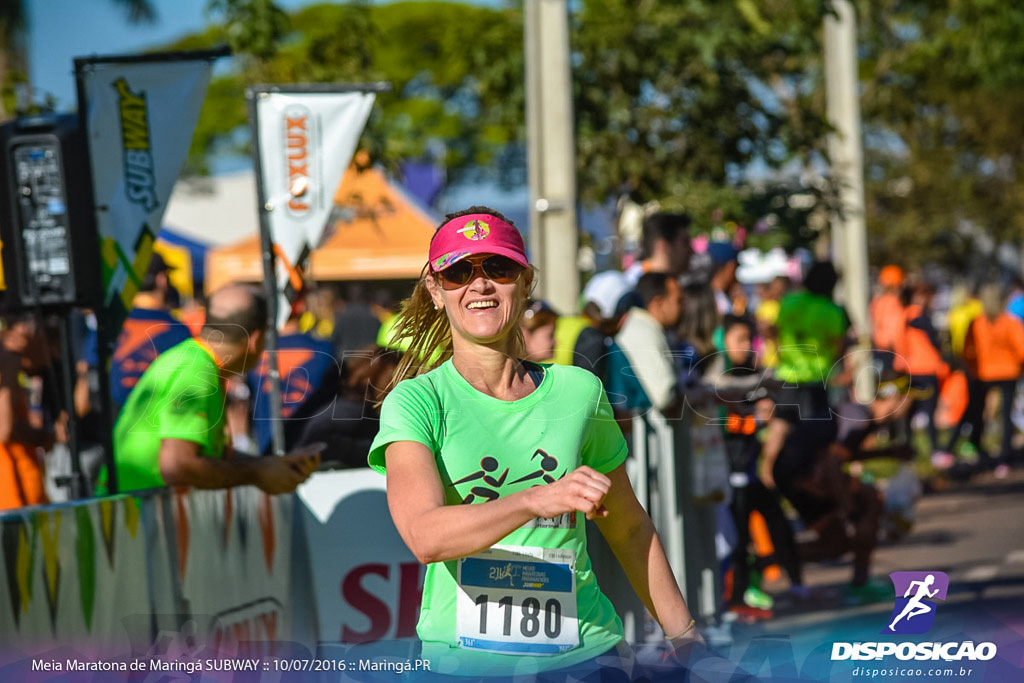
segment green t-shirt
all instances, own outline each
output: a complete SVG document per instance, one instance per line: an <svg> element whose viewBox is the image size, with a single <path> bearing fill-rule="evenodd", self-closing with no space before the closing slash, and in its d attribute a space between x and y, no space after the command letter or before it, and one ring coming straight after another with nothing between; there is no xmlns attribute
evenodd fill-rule
<svg viewBox="0 0 1024 683"><path fill-rule="evenodd" d="M781 302L776 325L778 330L778 364L775 375L788 383L824 385L838 358L840 346L847 329L847 319L843 310L828 298L802 290L786 295Z"/></svg>
<svg viewBox="0 0 1024 683"><path fill-rule="evenodd" d="M467 558L428 564L417 631L433 670L458 675L522 674L571 666L607 651L622 639L622 625L611 604L598 587L587 552L584 517L578 512L550 520L534 520L511 533L490 551ZM553 482L584 464L606 474L625 462L627 447L598 378L578 367L546 365L541 385L521 400L505 402L473 389L449 361L433 371L399 384L383 403L379 431L369 453L369 465L384 474L386 445L402 440L425 444L434 454L448 505L477 504L535 486Z"/></svg>
<svg viewBox="0 0 1024 683"><path fill-rule="evenodd" d="M160 440L167 438L180 439L198 443L203 456L219 458L223 456L225 445L224 413L225 395L220 383L217 365L209 350L194 339L189 339L162 353L148 368L130 394L118 417L114 430L113 441L119 490L126 491L166 486L159 470L159 456Z"/></svg>

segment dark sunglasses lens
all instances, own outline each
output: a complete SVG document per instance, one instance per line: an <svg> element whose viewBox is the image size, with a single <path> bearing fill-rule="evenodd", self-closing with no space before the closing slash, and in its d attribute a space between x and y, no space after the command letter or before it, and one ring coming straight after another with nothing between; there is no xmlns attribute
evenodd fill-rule
<svg viewBox="0 0 1024 683"><path fill-rule="evenodd" d="M490 279L498 283L505 284L513 282L518 278L522 271L522 266L507 257L499 256L493 256L483 261L482 266L485 275Z"/></svg>
<svg viewBox="0 0 1024 683"><path fill-rule="evenodd" d="M465 260L457 262L440 272L441 278L452 284L459 286L465 285L470 280L474 267L472 263Z"/></svg>

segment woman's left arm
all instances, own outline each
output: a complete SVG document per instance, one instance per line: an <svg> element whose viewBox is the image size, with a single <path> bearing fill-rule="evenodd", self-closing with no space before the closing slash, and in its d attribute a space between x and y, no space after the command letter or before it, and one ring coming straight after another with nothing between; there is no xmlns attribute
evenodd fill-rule
<svg viewBox="0 0 1024 683"><path fill-rule="evenodd" d="M699 639L696 629L692 627L692 616L679 588L653 523L637 499L623 464L607 474L611 482L611 487L603 502L609 514L594 520L623 568L633 588L650 612L657 620L669 639L685 633L687 639Z"/></svg>

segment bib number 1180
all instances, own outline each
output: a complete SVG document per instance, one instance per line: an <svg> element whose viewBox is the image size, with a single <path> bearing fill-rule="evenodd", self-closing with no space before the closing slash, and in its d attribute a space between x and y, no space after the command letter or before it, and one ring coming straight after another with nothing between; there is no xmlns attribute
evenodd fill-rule
<svg viewBox="0 0 1024 683"><path fill-rule="evenodd" d="M506 654L556 655L579 646L579 635L575 580L575 553L570 549L555 549L501 545L459 560L457 579L459 588L456 598L456 640L459 647Z"/></svg>
<svg viewBox="0 0 1024 683"><path fill-rule="evenodd" d="M555 639L561 634L561 603L555 598L547 599L542 610L540 600L530 597L523 600L519 611L518 628L521 635L528 638L536 637L542 627L547 638ZM508 595L498 599L495 603L502 614L502 636L512 636L514 601L512 596ZM488 604L491 600L489 594L479 594L474 602L480 610L479 633L485 636L488 632Z"/></svg>

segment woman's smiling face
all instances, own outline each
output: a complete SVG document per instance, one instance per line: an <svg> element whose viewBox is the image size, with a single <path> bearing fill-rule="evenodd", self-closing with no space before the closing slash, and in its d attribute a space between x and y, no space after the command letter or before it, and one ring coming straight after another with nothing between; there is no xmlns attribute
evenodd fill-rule
<svg viewBox="0 0 1024 683"><path fill-rule="evenodd" d="M474 263L475 267L470 280L464 285L449 289L452 284L441 285L440 276L428 276L425 282L435 304L444 308L452 330L453 340L458 339L477 344L492 344L507 338L516 328L532 283L532 269L524 269L515 281L508 283L499 283L489 278L478 264L491 255L484 254L464 259Z"/></svg>

